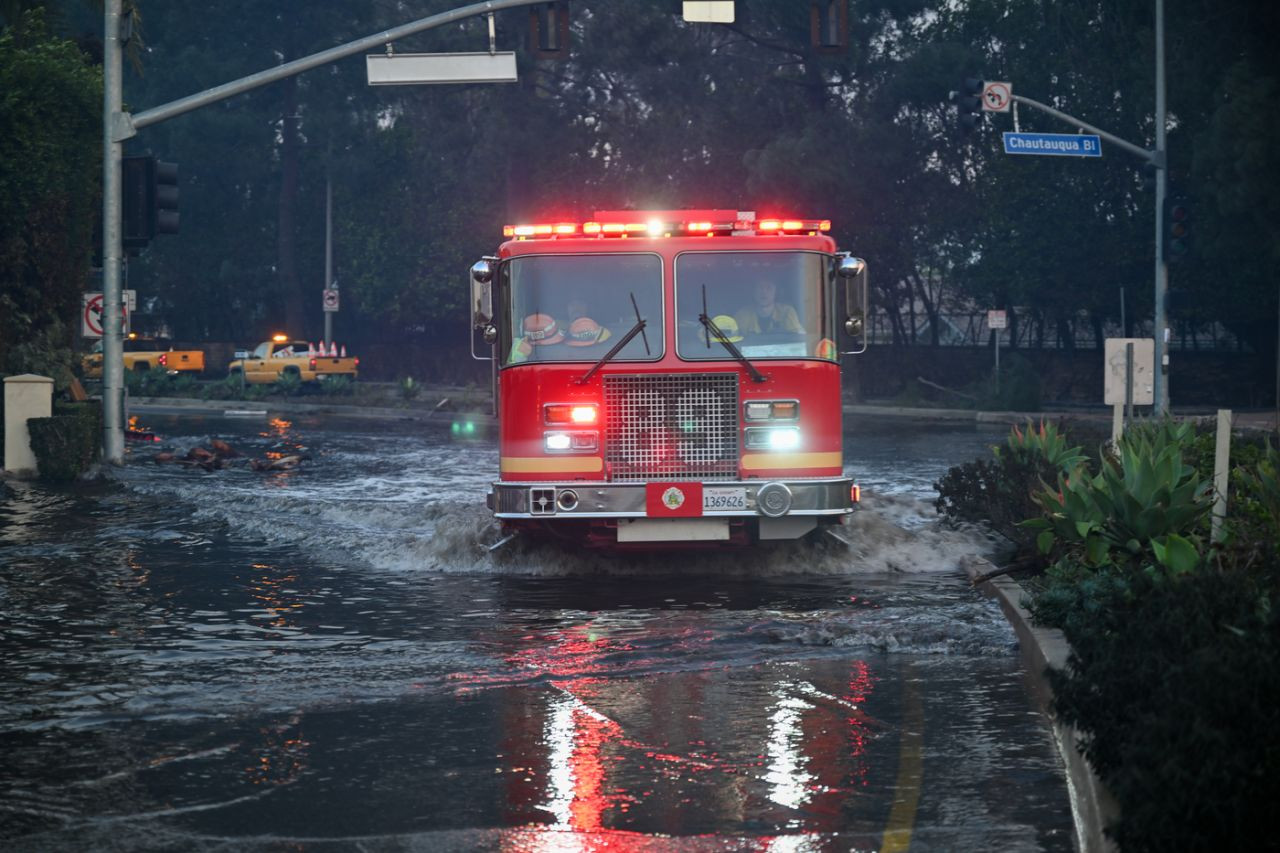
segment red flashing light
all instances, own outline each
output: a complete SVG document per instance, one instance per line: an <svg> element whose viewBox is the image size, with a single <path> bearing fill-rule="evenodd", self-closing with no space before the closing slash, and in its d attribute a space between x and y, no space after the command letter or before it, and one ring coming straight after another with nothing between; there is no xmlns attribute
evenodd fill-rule
<svg viewBox="0 0 1280 853"><path fill-rule="evenodd" d="M315 369L317 362L317 358L313 357L309 359L309 365L311 369Z"/></svg>
<svg viewBox="0 0 1280 853"><path fill-rule="evenodd" d="M705 236L766 233L787 234L807 233L811 235L831 231L830 219L817 220L772 218L756 220L753 213L739 214L733 211L696 210L692 211L597 211L596 218L582 223L567 222L506 225L503 229L503 236L516 239L551 238L577 235L598 237L605 236L624 238L634 235L669 236L673 234ZM645 221L636 221L643 216Z"/></svg>

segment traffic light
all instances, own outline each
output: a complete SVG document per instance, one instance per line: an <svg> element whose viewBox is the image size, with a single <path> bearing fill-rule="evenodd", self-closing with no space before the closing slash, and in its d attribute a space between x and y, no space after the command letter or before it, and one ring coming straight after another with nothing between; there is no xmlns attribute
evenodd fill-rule
<svg viewBox="0 0 1280 853"><path fill-rule="evenodd" d="M536 59L564 60L568 58L569 48L569 13L567 0L559 0L530 7L529 16L529 27L530 49Z"/></svg>
<svg viewBox="0 0 1280 853"><path fill-rule="evenodd" d="M125 248L144 249L157 234L175 234L179 232L178 164L158 161L153 155L122 157L121 170L122 202L122 244Z"/></svg>
<svg viewBox="0 0 1280 853"><path fill-rule="evenodd" d="M811 45L818 54L842 54L848 49L848 0L810 0L810 25Z"/></svg>
<svg viewBox="0 0 1280 853"><path fill-rule="evenodd" d="M176 163L153 160L154 168L152 184L152 210L153 234L179 234L180 217L178 209L179 203L178 168Z"/></svg>
<svg viewBox="0 0 1280 853"><path fill-rule="evenodd" d="M151 230L148 200L148 162L154 159L149 157L132 156L122 158L121 169L122 206L121 228L122 244L124 248L145 248L153 235Z"/></svg>
<svg viewBox="0 0 1280 853"><path fill-rule="evenodd" d="M978 78L964 78L958 97L959 117L959 126L962 132L968 133L976 129L981 122L983 110L981 97L984 81Z"/></svg>
<svg viewBox="0 0 1280 853"><path fill-rule="evenodd" d="M1141 189L1145 192L1154 190L1156 185L1158 169L1154 163L1149 162L1144 164L1141 170Z"/></svg>
<svg viewBox="0 0 1280 853"><path fill-rule="evenodd" d="M1171 263L1181 261L1190 254L1190 211L1186 199L1179 197L1172 197L1165 200L1164 211L1164 261Z"/></svg>

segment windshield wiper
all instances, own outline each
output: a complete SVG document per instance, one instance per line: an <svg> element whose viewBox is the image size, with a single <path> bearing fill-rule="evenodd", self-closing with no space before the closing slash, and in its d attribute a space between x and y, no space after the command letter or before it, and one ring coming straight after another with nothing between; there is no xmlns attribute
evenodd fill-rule
<svg viewBox="0 0 1280 853"><path fill-rule="evenodd" d="M699 322L705 327L707 338L713 338L723 345L735 359L745 367L755 382L765 382L766 378L726 335L719 329L707 313L705 284L702 289L703 303L703 311L698 317Z"/></svg>
<svg viewBox="0 0 1280 853"><path fill-rule="evenodd" d="M647 322L640 315L634 294L630 294L631 300L637 321L630 330L580 378L576 382L576 384L585 384L638 334L641 334L645 347L646 355L652 355L647 340L647 335L643 335Z"/></svg>

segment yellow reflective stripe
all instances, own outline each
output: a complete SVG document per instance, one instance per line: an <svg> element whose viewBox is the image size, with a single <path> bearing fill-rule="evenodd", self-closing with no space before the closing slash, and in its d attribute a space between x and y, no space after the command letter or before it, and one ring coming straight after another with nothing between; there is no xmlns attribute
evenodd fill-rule
<svg viewBox="0 0 1280 853"><path fill-rule="evenodd" d="M742 457L742 469L751 471L805 468L841 467L842 457L839 451L834 452L783 453L747 454Z"/></svg>
<svg viewBox="0 0 1280 853"><path fill-rule="evenodd" d="M602 458L594 457L500 457L500 470L504 473L592 473L601 471L603 467Z"/></svg>

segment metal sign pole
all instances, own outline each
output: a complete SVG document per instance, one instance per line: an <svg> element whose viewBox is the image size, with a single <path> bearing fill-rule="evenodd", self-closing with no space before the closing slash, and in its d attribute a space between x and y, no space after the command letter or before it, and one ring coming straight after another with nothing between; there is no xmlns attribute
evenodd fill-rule
<svg viewBox="0 0 1280 853"><path fill-rule="evenodd" d="M122 464L124 451L122 387L123 381L121 302L121 206L122 202L121 169L122 143L115 138L113 123L122 110L122 65L119 35L122 0L106 0L104 17L103 73L104 77L103 194L103 311L101 317L103 337L103 457L108 464Z"/></svg>

